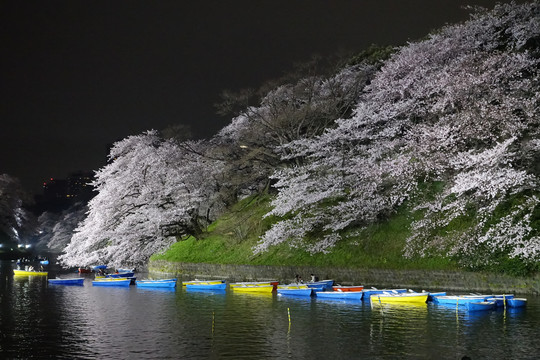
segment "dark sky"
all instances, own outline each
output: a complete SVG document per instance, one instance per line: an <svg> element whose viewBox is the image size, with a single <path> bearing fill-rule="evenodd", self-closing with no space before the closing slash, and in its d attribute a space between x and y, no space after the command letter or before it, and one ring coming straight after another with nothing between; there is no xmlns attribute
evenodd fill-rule
<svg viewBox="0 0 540 360"><path fill-rule="evenodd" d="M212 105L218 101L221 90L255 87L292 69L294 63L306 61L314 54L327 56L340 52L359 52L371 44L396 45L420 38L442 25L467 19L469 15L462 5L476 4L491 8L496 1L482 0L247 0L140 1L130 0L85 1L81 0L43 1L0 0L0 171L19 178L29 191L39 193L42 182L49 177L64 178L76 170L96 170L105 164L107 144L149 129L161 130L172 124L190 124L198 137L210 137L226 124L226 120L216 116Z"/></svg>

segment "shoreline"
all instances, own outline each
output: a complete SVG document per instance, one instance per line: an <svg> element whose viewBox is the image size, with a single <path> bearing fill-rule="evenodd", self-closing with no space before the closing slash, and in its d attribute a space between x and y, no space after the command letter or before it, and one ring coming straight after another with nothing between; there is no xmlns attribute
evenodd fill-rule
<svg viewBox="0 0 540 360"><path fill-rule="evenodd" d="M197 263L185 263L157 260L148 262L147 266L150 273L173 274L180 279L189 280L196 278L203 279L213 278L226 280L230 282L264 280L276 280L282 283L289 283L293 281L297 273L307 282L310 278L310 274L314 274L321 279L332 279L337 283L345 285L363 285L367 288L373 286L384 288L409 288L419 291L445 290L450 292L457 291L476 291L490 293L540 294L540 274L529 277L516 277L503 274L481 272L426 270L355 269L306 266L278 266L244 265Z"/></svg>

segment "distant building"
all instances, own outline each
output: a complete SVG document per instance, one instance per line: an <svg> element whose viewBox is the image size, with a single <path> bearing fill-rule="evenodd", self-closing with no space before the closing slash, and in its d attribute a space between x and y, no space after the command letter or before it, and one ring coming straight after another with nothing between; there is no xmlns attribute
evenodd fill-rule
<svg viewBox="0 0 540 360"><path fill-rule="evenodd" d="M91 183L94 179L93 172L77 172L70 175L67 180L67 188L66 197L71 198L76 198L81 200L86 201L90 200L93 196L93 187Z"/></svg>
<svg viewBox="0 0 540 360"><path fill-rule="evenodd" d="M54 212L61 211L67 208L77 202L88 202L95 194L93 186L91 184L94 178L92 172L81 172L72 173L67 179L59 179L51 178L43 183L43 195L36 197L36 210L39 214L43 211L50 211Z"/></svg>
<svg viewBox="0 0 540 360"><path fill-rule="evenodd" d="M43 183L43 196L45 201L53 201L67 198L68 190L68 184L67 180L50 178L49 181Z"/></svg>

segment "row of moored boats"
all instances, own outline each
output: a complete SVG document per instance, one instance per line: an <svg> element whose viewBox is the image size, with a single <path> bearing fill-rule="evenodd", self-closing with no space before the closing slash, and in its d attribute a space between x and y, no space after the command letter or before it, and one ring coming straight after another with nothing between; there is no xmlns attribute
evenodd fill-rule
<svg viewBox="0 0 540 360"><path fill-rule="evenodd" d="M335 285L333 280L323 280L314 282L279 285L278 281L262 282L246 282L229 284L229 288L235 292L269 292L276 291L279 296L298 296L309 297L314 296L325 299L338 299L358 301L367 301L380 304L423 304L430 302L444 306L451 306L459 308L464 308L470 311L489 310L499 307L525 307L527 300L523 298L516 298L513 294L487 295L474 294L466 295L448 295L444 292L417 292L405 289L379 289L375 288L365 289L363 285L351 286ZM190 290L226 290L227 284L222 280L206 281L202 280L182 282Z"/></svg>
<svg viewBox="0 0 540 360"><path fill-rule="evenodd" d="M151 279L137 280L133 271L120 269L118 272L110 274L96 275L92 283L93 286L126 286L135 285L139 287L166 288L175 288L177 283L177 278L163 279ZM69 278L51 278L47 279L49 284L60 285L84 285L85 277L71 277ZM26 270L14 269L14 276L48 276L48 271L42 271Z"/></svg>
<svg viewBox="0 0 540 360"><path fill-rule="evenodd" d="M524 298L517 298L512 294L498 294L484 295L480 294L458 295L448 295L444 292L417 292L405 289L382 289L372 288L366 289L363 285L347 286L335 285L333 280L326 280L303 283L295 283L283 285L276 281L244 282L227 283L223 280L193 280L182 282L182 286L189 290L202 290L225 291L227 287L234 292L243 293L268 293L277 292L277 296L292 296L309 297L313 296L324 299L336 299L358 301L369 301L373 304L424 304L430 302L443 306L448 306L471 311L492 310L500 307L519 308L524 307L528 301ZM92 281L92 286L126 286L135 285L139 287L154 288L176 288L177 278L163 279L151 279L137 280L132 270L120 270L116 273L99 275ZM48 283L63 285L84 285L84 278L78 277L76 278L64 278L48 279ZM15 275L47 275L47 272L14 270Z"/></svg>

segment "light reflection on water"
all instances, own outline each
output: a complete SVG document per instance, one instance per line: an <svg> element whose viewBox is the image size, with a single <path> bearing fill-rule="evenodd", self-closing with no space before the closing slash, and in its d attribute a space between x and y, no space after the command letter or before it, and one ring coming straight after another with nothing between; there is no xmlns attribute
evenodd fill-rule
<svg viewBox="0 0 540 360"><path fill-rule="evenodd" d="M94 359L98 358L127 359L229 358L264 359L284 358L337 359L460 359L464 354L473 358L534 358L538 350L537 340L539 335L540 301L539 297L529 297L528 309L517 311L469 312L431 304L418 306L378 305L355 301L238 293L231 291L188 291L181 287L174 289L145 289L134 287L92 287L90 276L83 286L49 286L45 277L14 277L3 273L0 279L0 352L4 358L37 358Z"/></svg>

